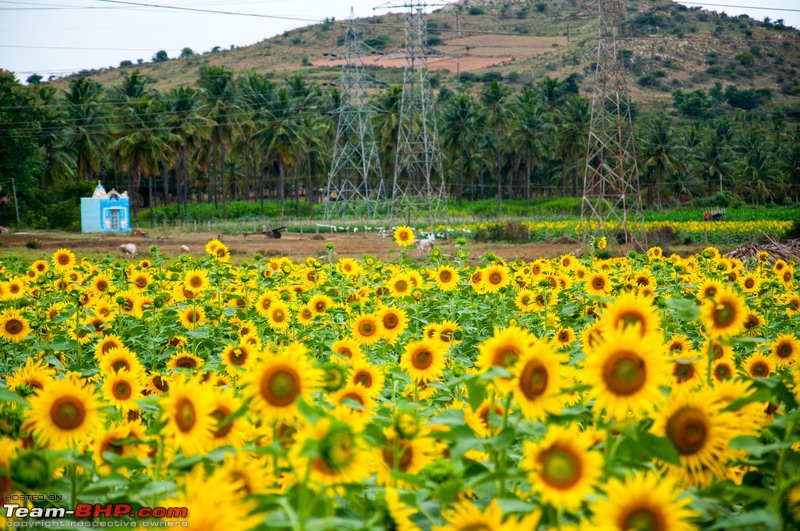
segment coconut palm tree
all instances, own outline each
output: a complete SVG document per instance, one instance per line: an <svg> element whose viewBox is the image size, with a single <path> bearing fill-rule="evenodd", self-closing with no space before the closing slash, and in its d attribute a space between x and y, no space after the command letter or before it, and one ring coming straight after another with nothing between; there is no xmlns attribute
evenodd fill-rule
<svg viewBox="0 0 800 531"><path fill-rule="evenodd" d="M462 93L449 100L443 112L442 146L449 151L451 161L458 161L458 174L456 184L456 195L458 207L462 205L465 168L472 164L470 155L473 151L477 138L477 134L481 127L483 116L479 113L475 100L467 93Z"/></svg>
<svg viewBox="0 0 800 531"><path fill-rule="evenodd" d="M481 91L481 100L486 119L486 128L487 140L493 147L493 159L497 184L497 195L498 215L502 215L503 207L502 203L503 191L502 158L504 151L508 146L508 140L511 134L512 114L509 100L510 90L498 81L493 81Z"/></svg>
<svg viewBox="0 0 800 531"><path fill-rule="evenodd" d="M654 172L656 176L656 203L659 207L663 207L662 196L663 181L665 173L670 174L685 171L685 166L680 157L680 149L673 136L673 126L670 120L659 115L645 122L643 140L640 144L642 148L641 155L645 160L645 166L649 172ZM648 186L648 204L652 204L652 186Z"/></svg>
<svg viewBox="0 0 800 531"><path fill-rule="evenodd" d="M525 180L524 184L525 198L528 203L531 198L531 175L534 167L546 154L549 146L548 139L552 138L555 132L555 126L552 121L552 116L546 109L545 104L535 91L531 89L525 89L517 98L514 113L517 118L517 125L514 131L514 138L513 143L525 164Z"/></svg>
<svg viewBox="0 0 800 531"><path fill-rule="evenodd" d="M100 84L85 77L75 77L69 81L68 90L64 92L65 96L68 128L69 148L75 155L78 175L85 181L91 181L95 179L106 160L107 148L111 140L107 125L107 111L102 100L103 92Z"/></svg>

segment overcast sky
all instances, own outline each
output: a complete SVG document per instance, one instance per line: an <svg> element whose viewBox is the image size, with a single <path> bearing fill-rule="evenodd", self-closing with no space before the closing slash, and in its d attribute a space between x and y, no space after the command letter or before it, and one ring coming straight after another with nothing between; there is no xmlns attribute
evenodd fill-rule
<svg viewBox="0 0 800 531"><path fill-rule="evenodd" d="M333 17L337 20L347 20L352 6L356 17L360 18L388 12L388 8L374 9L380 6L403 5L403 0L234 0L221 1L201 0L134 0L130 2L105 0L0 0L0 68L14 72L21 81L35 73L45 77L66 75L85 69L117 67L122 60L149 61L158 50L165 50L170 57L177 57L185 46L200 54L217 46L225 48L250 45L293 28L305 26ZM785 24L800 28L800 2L796 0L721 0L719 5L705 4L708 9L735 15L745 13L758 20L768 17L773 20L784 19ZM242 13L250 16L189 11L193 9ZM726 7L733 5L763 5L760 9ZM155 6L175 6L183 9L177 10Z"/></svg>

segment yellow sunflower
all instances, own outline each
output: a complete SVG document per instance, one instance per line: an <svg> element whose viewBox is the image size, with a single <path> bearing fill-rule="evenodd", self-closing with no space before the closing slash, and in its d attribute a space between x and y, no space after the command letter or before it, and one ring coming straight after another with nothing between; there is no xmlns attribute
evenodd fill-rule
<svg viewBox="0 0 800 531"><path fill-rule="evenodd" d="M415 239L414 232L410 227L406 226L399 226L394 230L393 237L394 241L401 247L408 247L412 246Z"/></svg>
<svg viewBox="0 0 800 531"><path fill-rule="evenodd" d="M149 285L153 282L153 276L149 273L145 271L134 271L128 278L129 285L131 289L135 290L140 292L146 290Z"/></svg>
<svg viewBox="0 0 800 531"><path fill-rule="evenodd" d="M11 342L17 343L23 340L31 333L31 329L28 320L15 309L6 309L0 316L0 338L4 339Z"/></svg>
<svg viewBox="0 0 800 531"><path fill-rule="evenodd" d="M22 298L26 293L26 286L22 278L13 278L5 283L5 295L4 300L16 300Z"/></svg>
<svg viewBox="0 0 800 531"><path fill-rule="evenodd" d="M446 265L442 265L430 274L441 291L450 291L456 289L460 280L460 276L458 272L454 267Z"/></svg>
<svg viewBox="0 0 800 531"><path fill-rule="evenodd" d="M559 413L562 405L562 400L559 396L561 389L562 382L560 358L552 344L542 340L537 340L529 349L524 352L511 371L512 375L511 386L515 402L519 407L525 417L537 421L541 421L545 419L548 413Z"/></svg>
<svg viewBox="0 0 800 531"><path fill-rule="evenodd" d="M320 315L325 314L330 307L334 304L333 300L329 296L322 294L313 295L307 304L311 307L315 314Z"/></svg>
<svg viewBox="0 0 800 531"><path fill-rule="evenodd" d="M393 471L403 474L417 475L434 459L436 446L434 439L429 437L419 437L411 439L399 437L394 428L388 427L383 430L384 440L381 444L374 447L375 460L379 463L378 472L378 480L380 484L389 485L406 486L402 480L394 480L392 476Z"/></svg>
<svg viewBox="0 0 800 531"><path fill-rule="evenodd" d="M442 375L445 365L444 351L445 349L441 342L427 339L410 341L405 345L403 353L401 356L399 365L401 369L405 370L412 380L429 382L438 379Z"/></svg>
<svg viewBox="0 0 800 531"><path fill-rule="evenodd" d="M189 371L196 369L203 364L203 359L184 350L178 350L172 355L167 363L167 368L173 370L177 369Z"/></svg>
<svg viewBox="0 0 800 531"><path fill-rule="evenodd" d="M515 305L521 312L528 312L542 309L543 307L538 302L536 298L536 293L529 289L525 288L518 291L515 300Z"/></svg>
<svg viewBox="0 0 800 531"><path fill-rule="evenodd" d="M241 416L229 419L232 414L238 412L241 407L241 402L235 395L233 389L216 387L214 390L211 401L212 408L211 415L214 420L214 427L211 438L210 447L215 448L223 446L232 446L237 449L243 444L244 436L244 426L248 421Z"/></svg>
<svg viewBox="0 0 800 531"><path fill-rule="evenodd" d="M503 513L496 500L492 500L486 508L482 510L475 506L472 502L465 500L456 504L453 510L445 512L443 516L448 525L440 526L433 526L431 531L512 531L512 527L503 525Z"/></svg>
<svg viewBox="0 0 800 531"><path fill-rule="evenodd" d="M136 354L125 347L110 348L100 360L98 364L101 374L106 375L113 374L122 370L126 370L130 373L143 373L144 370Z"/></svg>
<svg viewBox="0 0 800 531"><path fill-rule="evenodd" d="M381 320L373 313L369 314L362 314L354 318L351 322L351 326L353 339L361 345L371 345L377 343L380 339L383 333L382 324Z"/></svg>
<svg viewBox="0 0 800 531"><path fill-rule="evenodd" d="M195 294L201 293L208 289L210 284L208 278L208 271L204 269L194 269L185 271L184 275L183 288Z"/></svg>
<svg viewBox="0 0 800 531"><path fill-rule="evenodd" d="M506 266L503 264L496 264L486 268L483 273L482 280L482 290L489 293L495 293L510 283L511 277Z"/></svg>
<svg viewBox="0 0 800 531"><path fill-rule="evenodd" d="M131 373L125 369L121 369L115 373L107 375L104 379L101 389L103 397L108 403L117 408L124 413L138 409L137 400L143 398L143 386L141 382L141 377L139 373Z"/></svg>
<svg viewBox="0 0 800 531"><path fill-rule="evenodd" d="M688 352L692 347L690 342L687 336L679 334L670 334L669 339L666 344L666 349L670 354L677 355Z"/></svg>
<svg viewBox="0 0 800 531"><path fill-rule="evenodd" d="M224 347L221 354L222 362L225 367L226 373L233 377L243 376L243 372L247 370L255 363L256 353L255 349L243 341L236 345L228 345Z"/></svg>
<svg viewBox="0 0 800 531"><path fill-rule="evenodd" d="M62 248L56 251L52 256L55 271L58 273L62 273L70 270L74 268L76 264L76 259L74 253L68 249Z"/></svg>
<svg viewBox="0 0 800 531"><path fill-rule="evenodd" d="M407 314L405 310L401 308L396 308L385 306L376 311L376 317L379 319L381 324L382 336L388 343L393 344L403 333L406 329L408 322Z"/></svg>
<svg viewBox="0 0 800 531"><path fill-rule="evenodd" d="M742 363L742 370L749 376L755 378L766 378L775 372L776 364L773 358L762 352L757 352L747 357Z"/></svg>
<svg viewBox="0 0 800 531"><path fill-rule="evenodd" d="M318 369L314 368L307 357L305 348L299 345L293 345L275 353L266 353L260 363L243 376L244 396L252 398L251 408L258 413L270 419L281 420L291 420L297 416L298 400L302 399L310 403L312 399L312 393L322 386L323 375Z"/></svg>
<svg viewBox="0 0 800 531"><path fill-rule="evenodd" d="M724 289L723 285L719 282L715 280L706 280L697 287L696 294L698 301L705 302L716 297L718 293Z"/></svg>
<svg viewBox="0 0 800 531"><path fill-rule="evenodd" d="M177 448L181 449L185 455L203 454L207 449L212 439L214 424L212 396L209 389L200 384L196 379L175 378L171 383L168 393L159 400L163 412L162 419L167 422L162 431Z"/></svg>
<svg viewBox="0 0 800 531"><path fill-rule="evenodd" d="M115 423L98 433L93 444L93 457L103 475L108 475L112 469L106 464L106 460L103 454L110 453L120 457L132 457L142 460L147 459L151 447L146 442L146 427L139 421L127 421L120 423ZM126 468L119 469L124 473Z"/></svg>
<svg viewBox="0 0 800 531"><path fill-rule="evenodd" d="M724 358L718 359L712 362L711 373L715 382L723 382L736 376L737 371L734 361L730 358Z"/></svg>
<svg viewBox="0 0 800 531"><path fill-rule="evenodd" d="M800 359L800 342L794 334L780 334L774 341L769 344L772 358L777 368L790 367L796 365Z"/></svg>
<svg viewBox="0 0 800 531"><path fill-rule="evenodd" d="M699 353L695 351L687 351L680 353L674 354L670 366L670 378L675 385L686 385L692 388L696 388L705 384L706 378L707 359Z"/></svg>
<svg viewBox="0 0 800 531"><path fill-rule="evenodd" d="M12 374L6 377L6 385L8 389L15 390L19 393L22 390L16 389L22 386L28 386L34 392L38 392L44 389L54 378L56 371L37 356L32 356L27 359L26 363Z"/></svg>
<svg viewBox="0 0 800 531"><path fill-rule="evenodd" d="M654 472L643 472L620 480L612 477L605 489L607 497L594 503L592 507L593 523L598 530L609 531L648 530L691 531L698 529L691 519L700 515L688 507L692 500L690 496L681 496L681 492L671 479L662 477Z"/></svg>
<svg viewBox="0 0 800 531"><path fill-rule="evenodd" d="M391 296L394 298L401 298L410 295L412 292L414 287L409 276L404 273L395 273L387 282L387 287Z"/></svg>
<svg viewBox="0 0 800 531"><path fill-rule="evenodd" d="M350 374L347 381L348 384L361 386L367 391L370 396L377 397L382 392L384 384L385 378L380 368L363 359L352 363L350 369Z"/></svg>
<svg viewBox="0 0 800 531"><path fill-rule="evenodd" d="M313 487L319 488L347 484L359 484L371 475L373 468L373 461L362 438L349 423L335 418L326 417L311 425L307 425L300 429L295 436L295 443L290 451L289 460L297 477L309 479ZM305 450L310 447L311 451Z"/></svg>
<svg viewBox="0 0 800 531"><path fill-rule="evenodd" d="M102 428L103 418L99 410L101 405L94 392L94 386L85 386L83 382L67 378L61 380L52 380L40 393L29 398L30 407L26 412L26 417L30 422L33 435L43 444L52 449L76 448L85 444L98 429Z"/></svg>
<svg viewBox="0 0 800 531"><path fill-rule="evenodd" d="M272 330L280 332L286 331L289 327L291 316L291 312L288 305L282 300L275 300L270 306L267 312L267 322Z"/></svg>
<svg viewBox="0 0 800 531"><path fill-rule="evenodd" d="M447 347L448 347L452 344L460 342L463 336L462 330L456 322L448 320L446 320L439 323L438 324L435 331L435 337Z"/></svg>
<svg viewBox="0 0 800 531"><path fill-rule="evenodd" d="M194 305L190 305L178 311L179 320L184 327L190 331L205 325L206 321L205 310L200 306Z"/></svg>
<svg viewBox="0 0 800 531"><path fill-rule="evenodd" d="M586 355L584 381L591 386L588 392L588 397L594 400L594 409L597 415L603 409L613 418L624 418L630 413L637 417L657 407L664 398L659 388L667 383L667 365L660 336L653 334L642 338L637 328L627 328L608 335L605 342Z"/></svg>
<svg viewBox="0 0 800 531"><path fill-rule="evenodd" d="M589 295L597 297L606 297L612 292L612 285L605 271L597 271L588 274L584 282L584 288Z"/></svg>
<svg viewBox="0 0 800 531"><path fill-rule="evenodd" d="M464 408L464 418L466 423L475 433L478 437L487 438L496 435L500 431L505 412L502 404L498 401L491 398L486 398L478 407L473 410L468 404Z"/></svg>
<svg viewBox="0 0 800 531"><path fill-rule="evenodd" d="M351 362L354 362L364 358L364 355L358 342L349 338L344 338L334 342L331 346L331 350L340 356ZM333 356L331 361L339 361L340 358Z"/></svg>
<svg viewBox="0 0 800 531"><path fill-rule="evenodd" d="M538 443L524 441L524 457L520 463L520 468L526 471L533 492L541 496L542 501L550 504L559 509L564 509L571 512L577 512L584 498L592 494L602 474L603 458L601 453L590 448L595 444L590 432L581 432L577 424L572 424L565 428L551 424L546 434Z"/></svg>
<svg viewBox="0 0 800 531"><path fill-rule="evenodd" d="M660 328L661 318L658 311L653 305L650 299L638 296L632 292L628 292L616 297L614 301L606 306L600 320L604 335L609 335L615 330L619 331L629 327L637 329L642 337L655 332Z"/></svg>
<svg viewBox="0 0 800 531"><path fill-rule="evenodd" d="M502 367L508 369L514 366L518 360L533 342L535 338L527 331L516 326L511 326L504 329L495 327L493 336L480 343L478 347L479 352L475 363L482 374L494 366Z"/></svg>
<svg viewBox="0 0 800 531"><path fill-rule="evenodd" d="M744 302L736 293L729 289L722 289L716 293L714 297L706 302L701 309L701 319L708 334L713 337L730 337L743 331L747 315L747 308Z"/></svg>
<svg viewBox="0 0 800 531"><path fill-rule="evenodd" d="M571 344L575 341L576 337L574 330L571 328L568 327L564 328L560 328L556 333L554 337L559 346L563 347L567 346Z"/></svg>
<svg viewBox="0 0 800 531"><path fill-rule="evenodd" d="M731 438L738 435L735 428L737 420L733 413L722 411L719 403L714 401L714 396L704 389L696 390L677 388L673 392L666 407L660 410L656 415L652 430L656 435L666 437L678 452L681 465L664 464L670 475L679 481L681 485L704 487L709 485L713 479L724 476L726 460L734 454L728 445Z"/></svg>

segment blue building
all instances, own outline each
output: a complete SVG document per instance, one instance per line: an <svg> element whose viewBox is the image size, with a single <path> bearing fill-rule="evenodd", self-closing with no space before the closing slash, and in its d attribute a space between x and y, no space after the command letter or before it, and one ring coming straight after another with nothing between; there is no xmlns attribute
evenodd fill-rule
<svg viewBox="0 0 800 531"><path fill-rule="evenodd" d="M126 192L120 194L113 189L107 193L99 181L91 198L81 198L81 224L83 233L107 232L122 233L131 231L130 220L130 210L129 199Z"/></svg>

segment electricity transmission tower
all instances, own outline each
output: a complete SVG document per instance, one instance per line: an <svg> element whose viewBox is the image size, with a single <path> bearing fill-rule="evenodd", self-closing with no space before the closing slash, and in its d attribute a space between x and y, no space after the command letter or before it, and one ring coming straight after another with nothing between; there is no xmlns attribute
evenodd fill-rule
<svg viewBox="0 0 800 531"><path fill-rule="evenodd" d="M339 83L341 100L338 110L334 111L339 117L332 161L329 173L324 216L326 220L350 216L354 217L374 219L378 211L386 207L387 197L371 120L373 110L369 104L366 90L368 86L377 83L374 79L366 75L361 51L373 51L361 42L356 27L354 14L352 9L342 49L327 55L342 57L342 69Z"/></svg>
<svg viewBox="0 0 800 531"><path fill-rule="evenodd" d="M396 218L433 220L446 216L447 202L443 168L434 108L428 72L428 56L439 53L428 46L425 9L430 5L421 0L401 1L390 7L405 7L405 38L404 49L405 63L392 194L391 215Z"/></svg>
<svg viewBox="0 0 800 531"><path fill-rule="evenodd" d="M620 0L598 0L599 12L599 35L596 70L596 80L593 94L590 126L584 178L581 217L585 241L590 230L594 229L609 236L611 240L646 248L646 240L630 110L630 103L624 69L618 43L620 28Z"/></svg>

